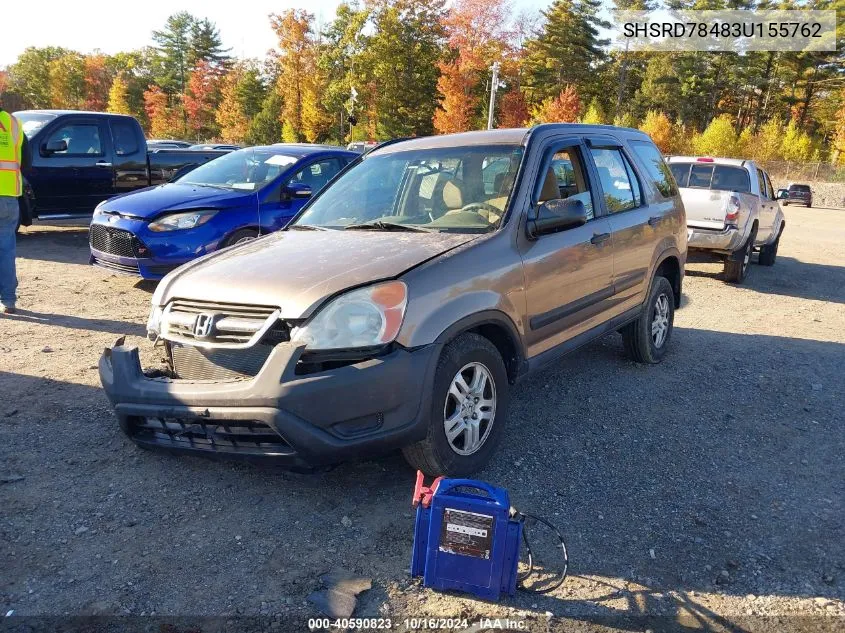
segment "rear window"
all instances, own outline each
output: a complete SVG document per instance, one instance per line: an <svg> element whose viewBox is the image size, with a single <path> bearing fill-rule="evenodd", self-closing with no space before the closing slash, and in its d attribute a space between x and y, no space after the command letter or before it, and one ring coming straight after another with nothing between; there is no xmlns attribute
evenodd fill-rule
<svg viewBox="0 0 845 633"><path fill-rule="evenodd" d="M747 171L743 168L725 165L716 165L709 163L683 163L679 162L670 164L671 171L680 187L702 188L706 189L743 192L750 192L750 179Z"/></svg>
<svg viewBox="0 0 845 633"><path fill-rule="evenodd" d="M792 185L788 188L790 192L794 192L809 193L811 188L807 185Z"/></svg>
<svg viewBox="0 0 845 633"><path fill-rule="evenodd" d="M642 141L631 141L631 146L634 152L637 156L644 164L647 172L654 182L661 195L666 198L672 197L676 192L675 184L672 177L670 170L656 146L650 142Z"/></svg>

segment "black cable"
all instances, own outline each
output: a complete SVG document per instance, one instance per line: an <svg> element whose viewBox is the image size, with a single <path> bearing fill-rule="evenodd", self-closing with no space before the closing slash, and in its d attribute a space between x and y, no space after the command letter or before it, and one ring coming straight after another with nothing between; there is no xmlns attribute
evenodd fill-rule
<svg viewBox="0 0 845 633"><path fill-rule="evenodd" d="M516 511L519 516L522 523L522 536L528 556L528 570L518 577L518 584L519 588L525 591L540 594L548 593L560 587L566 579L568 571L568 555L564 539L557 527L545 519L532 515L523 513ZM541 589L533 589L525 586L524 581L533 573L533 556L528 538L525 519L529 518L545 525L554 531L559 541L563 555L563 569L559 579L556 583L548 587Z"/></svg>

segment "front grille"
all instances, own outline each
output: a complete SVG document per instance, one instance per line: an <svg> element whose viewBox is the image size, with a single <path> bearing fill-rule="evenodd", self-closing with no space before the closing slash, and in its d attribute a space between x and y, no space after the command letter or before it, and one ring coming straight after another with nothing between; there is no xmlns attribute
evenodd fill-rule
<svg viewBox="0 0 845 633"><path fill-rule="evenodd" d="M89 232L89 242L92 249L105 253L123 257L143 258L149 256L149 251L135 235L128 231L114 228L100 224L91 224Z"/></svg>
<svg viewBox="0 0 845 633"><path fill-rule="evenodd" d="M247 346L261 330L269 326L266 336L272 336L272 344L288 341L290 332L287 323L278 319L278 308L263 306L227 304L177 299L168 304L164 320L164 338L190 342L196 340L212 346ZM271 319L277 319L271 325Z"/></svg>
<svg viewBox="0 0 845 633"><path fill-rule="evenodd" d="M139 267L136 265L121 264L116 262L112 262L94 257L93 261L94 265L120 273L136 275L140 274Z"/></svg>
<svg viewBox="0 0 845 633"><path fill-rule="evenodd" d="M206 349L172 342L167 342L174 373L181 379L191 380L227 381L248 379L256 376L264 365L273 348L271 345L261 344L241 349L219 348Z"/></svg>
<svg viewBox="0 0 845 633"><path fill-rule="evenodd" d="M242 452L269 454L294 454L293 448L272 427L263 422L251 420L212 420L205 418L183 417L159 417L131 416L128 421L129 431L132 438L140 442L151 443L164 447L190 449L202 451L235 453Z"/></svg>

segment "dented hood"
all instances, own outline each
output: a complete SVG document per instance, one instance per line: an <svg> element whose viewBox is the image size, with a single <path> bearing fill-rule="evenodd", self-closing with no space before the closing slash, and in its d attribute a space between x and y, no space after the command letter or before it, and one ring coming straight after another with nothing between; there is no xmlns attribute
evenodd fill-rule
<svg viewBox="0 0 845 633"><path fill-rule="evenodd" d="M214 253L178 268L161 281L153 298L154 305L164 306L174 298L223 303L258 305L280 307L283 318L295 319L308 317L326 298L348 288L395 277L419 264L477 238L472 234L382 232L376 231L332 231L282 231L254 241Z"/></svg>

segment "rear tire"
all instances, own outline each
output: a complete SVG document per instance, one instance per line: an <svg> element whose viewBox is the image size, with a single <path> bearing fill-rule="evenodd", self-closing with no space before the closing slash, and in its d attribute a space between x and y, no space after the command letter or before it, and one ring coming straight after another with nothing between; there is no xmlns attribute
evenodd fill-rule
<svg viewBox="0 0 845 633"><path fill-rule="evenodd" d="M490 460L503 434L509 399L509 384L505 365L497 349L488 339L473 333L466 333L453 340L444 347L438 360L429 412L428 431L424 439L403 449L404 458L414 468L422 471L428 475L458 477L468 476L481 468ZM451 436L447 438L447 427Z"/></svg>
<svg viewBox="0 0 845 633"><path fill-rule="evenodd" d="M654 276L648 297L637 320L627 325L620 330L626 352L634 361L641 363L655 364L661 361L667 350L673 329L674 315L674 295L671 283L664 276Z"/></svg>
<svg viewBox="0 0 845 633"><path fill-rule="evenodd" d="M258 232L253 229L240 229L228 237L222 246L226 247L244 243L254 240L258 237Z"/></svg>
<svg viewBox="0 0 845 633"><path fill-rule="evenodd" d="M724 263L724 272L725 280L730 283L741 284L747 276L751 263L751 256L753 252L753 247L756 237L757 231L755 227L744 246L737 252L727 257Z"/></svg>

